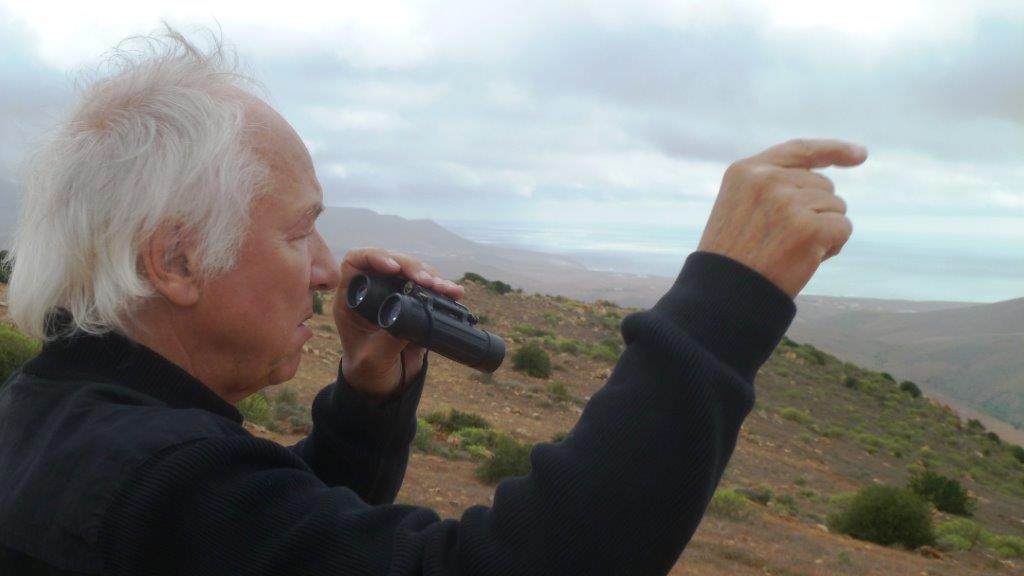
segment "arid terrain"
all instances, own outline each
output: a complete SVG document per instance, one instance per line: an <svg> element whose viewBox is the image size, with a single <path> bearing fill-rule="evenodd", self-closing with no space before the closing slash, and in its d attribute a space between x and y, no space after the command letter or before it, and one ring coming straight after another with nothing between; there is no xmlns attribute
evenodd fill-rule
<svg viewBox="0 0 1024 576"><path fill-rule="evenodd" d="M840 361L809 347L786 341L758 375L758 403L743 427L738 448L723 481L723 487L768 490L772 496L766 507L751 503L748 516L738 519L709 513L671 574L716 575L973 575L1024 574L1024 564L978 548L968 552L912 551L878 546L829 532L825 522L835 497L873 483L904 484L910 467L924 463L963 482L979 502L974 519L994 533L1024 537L1024 466L1009 455L1009 447L970 431L952 409L933 401L902 394L883 376ZM509 360L490 378L434 355L419 414L452 408L484 417L492 426L528 443L546 442L572 428L588 398L603 385L614 362L610 358L583 353L557 352L558 343L596 344L617 337L618 320L630 311L606 302L584 303L565 298L517 293L499 294L468 281L466 304L485 318L485 328L506 337L510 354L530 340L556 345L550 354L555 367L549 379L534 378L512 370ZM443 449L430 452L414 451L399 502L433 507L443 516L457 518L467 506L490 503L495 488L476 479L473 471L480 463ZM332 300L326 299L325 312L311 321L315 336L305 349L305 360L296 378L267 393L271 401L285 389L295 393L297 403L305 411L317 391L335 378L340 346L330 314ZM288 445L298 440L301 433L271 433L265 426L249 425L253 433ZM843 384L851 377L863 383L857 390ZM448 440L439 432L432 440L443 448ZM936 524L949 519L947 514L935 513ZM0 320L6 320L6 309L0 306Z"/></svg>

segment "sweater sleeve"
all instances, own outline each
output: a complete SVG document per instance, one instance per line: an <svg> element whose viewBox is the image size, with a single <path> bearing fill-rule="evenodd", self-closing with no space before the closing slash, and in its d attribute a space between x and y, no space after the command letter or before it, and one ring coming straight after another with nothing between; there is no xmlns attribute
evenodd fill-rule
<svg viewBox="0 0 1024 576"><path fill-rule="evenodd" d="M378 405L372 404L346 381L339 366L337 381L321 390L315 399L312 408L313 430L308 436L289 449L302 459L324 484L331 487L344 486L352 490L368 503L380 504L393 502L401 486L408 461L410 446L416 430L416 412L428 368L426 356L418 376L399 394Z"/></svg>
<svg viewBox="0 0 1024 576"><path fill-rule="evenodd" d="M650 310L628 316L621 327L627 346L606 385L588 403L579 421L563 442L538 444L531 453L532 472L524 477L507 479L498 485L492 507L472 506L457 520L441 520L434 511L410 505L369 505L348 488L326 486L292 453L272 443L247 437L202 440L159 455L135 472L106 514L99 538L108 574L171 573L462 575L667 574L694 533L733 450L740 425L753 405L752 378L779 340L794 315L793 301L756 273L721 256L699 253L690 256L673 288Z"/></svg>

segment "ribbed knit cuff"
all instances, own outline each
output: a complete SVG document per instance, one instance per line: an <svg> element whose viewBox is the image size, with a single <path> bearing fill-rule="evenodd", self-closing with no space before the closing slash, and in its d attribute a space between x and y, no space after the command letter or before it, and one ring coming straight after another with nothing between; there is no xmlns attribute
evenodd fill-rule
<svg viewBox="0 0 1024 576"><path fill-rule="evenodd" d="M778 344L796 314L796 308L792 299L759 273L735 260L711 252L695 252L689 256L671 289L656 303L651 312L666 317L683 329L703 347L750 381Z"/></svg>
<svg viewBox="0 0 1024 576"><path fill-rule="evenodd" d="M334 418L350 427L379 431L386 430L392 426L396 419L401 419L417 409L428 368L428 359L426 355L421 369L416 378L383 402L373 402L361 392L351 386L344 377L339 363L337 382L333 389L333 396L331 403L331 410Z"/></svg>

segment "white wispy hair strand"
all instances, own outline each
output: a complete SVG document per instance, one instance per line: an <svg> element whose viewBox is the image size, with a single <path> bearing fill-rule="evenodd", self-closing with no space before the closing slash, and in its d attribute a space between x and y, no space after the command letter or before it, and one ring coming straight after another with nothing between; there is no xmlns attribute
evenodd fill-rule
<svg viewBox="0 0 1024 576"><path fill-rule="evenodd" d="M212 33L212 48L204 52L178 32L168 27L156 35L130 38L118 46L104 64L110 72L86 85L69 117L48 134L27 161L24 172L22 206L12 252L14 263L8 294L10 315L24 332L46 340L74 331L98 334L113 330L125 334L133 311L154 293L140 264L140 249L159 226L172 225L180 234L197 240L197 272L203 279L231 269L248 225L249 209L266 178L266 168L244 142L245 114L238 90L249 92L257 83L238 71L237 60ZM71 324L58 334L46 323L58 309L71 314Z"/></svg>

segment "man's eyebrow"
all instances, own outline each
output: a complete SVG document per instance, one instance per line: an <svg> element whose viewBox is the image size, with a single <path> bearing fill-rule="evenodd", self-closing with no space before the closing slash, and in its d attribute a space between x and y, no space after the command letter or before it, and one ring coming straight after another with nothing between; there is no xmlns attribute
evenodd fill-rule
<svg viewBox="0 0 1024 576"><path fill-rule="evenodd" d="M319 217L322 212L324 211L325 207L322 203L318 202L310 206L302 215L302 220L310 219L314 220Z"/></svg>

